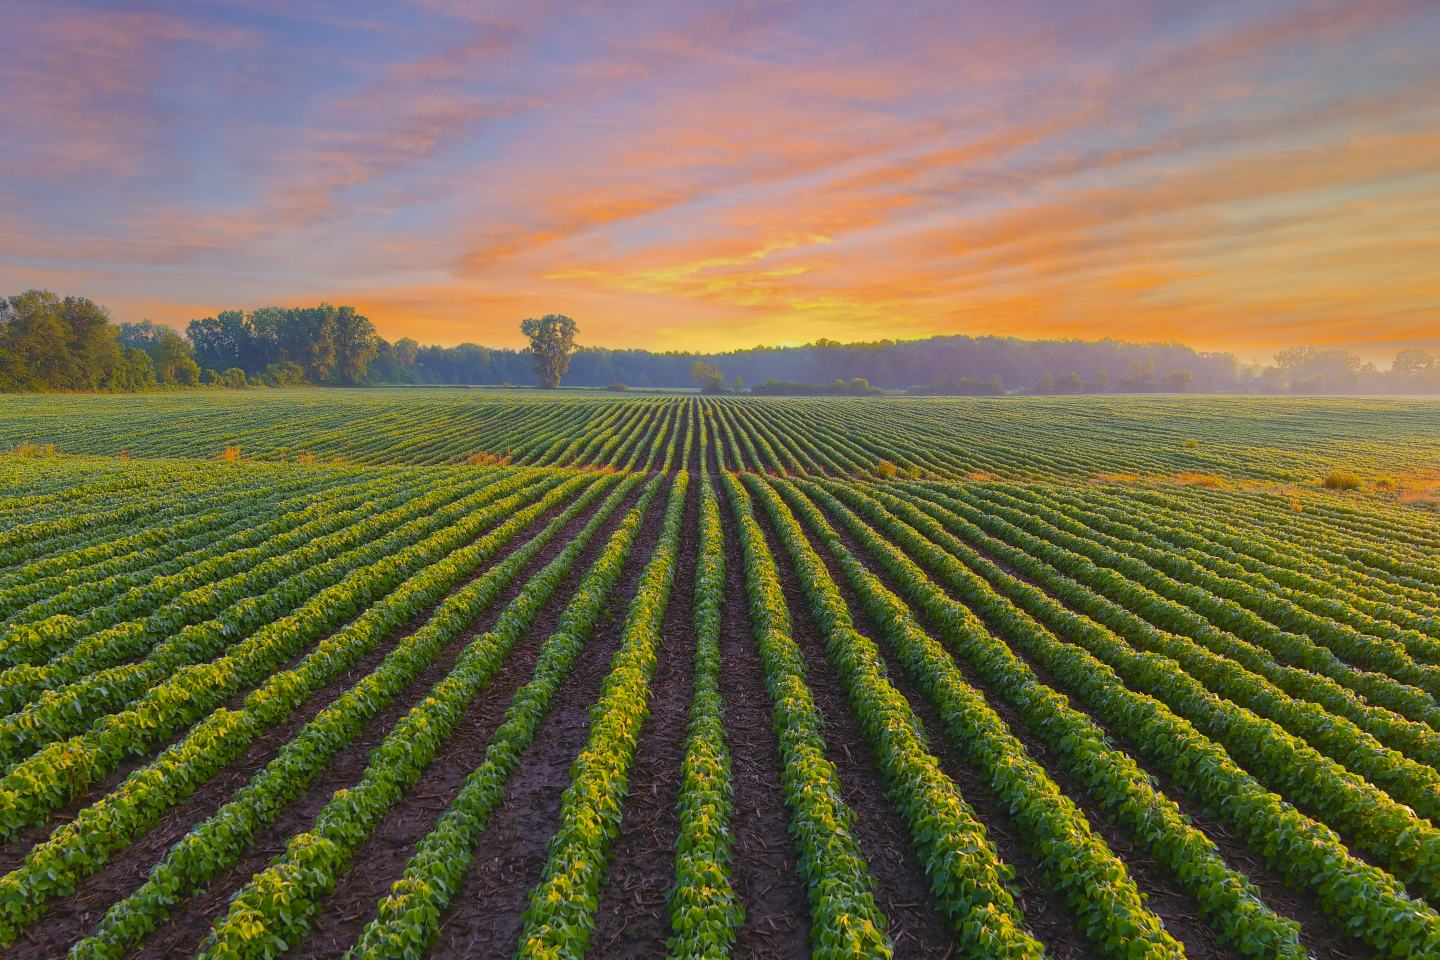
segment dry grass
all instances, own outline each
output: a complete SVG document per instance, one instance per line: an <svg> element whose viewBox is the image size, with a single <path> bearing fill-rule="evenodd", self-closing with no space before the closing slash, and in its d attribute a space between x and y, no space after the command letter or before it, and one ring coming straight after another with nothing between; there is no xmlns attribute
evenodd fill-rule
<svg viewBox="0 0 1440 960"><path fill-rule="evenodd" d="M1199 441L1192 438L1184 441L1184 445L1185 449L1195 450L1199 448Z"/></svg>
<svg viewBox="0 0 1440 960"><path fill-rule="evenodd" d="M53 443L39 444L26 441L20 444L14 452L18 457L46 457L55 455L55 447Z"/></svg>
<svg viewBox="0 0 1440 960"><path fill-rule="evenodd" d="M892 480L898 475L899 469L896 464L887 460L881 459L872 467L872 472L876 478L883 480Z"/></svg>
<svg viewBox="0 0 1440 960"><path fill-rule="evenodd" d="M297 463L309 465L316 463L316 458L313 453L306 451L301 451L296 458Z"/></svg>
<svg viewBox="0 0 1440 960"><path fill-rule="evenodd" d="M509 465L511 452L507 451L503 454L499 454L484 452L471 453L466 460L469 465L476 466L498 466Z"/></svg>
<svg viewBox="0 0 1440 960"><path fill-rule="evenodd" d="M217 457L224 462L236 462L240 460L242 456L241 448L237 446L227 446Z"/></svg>
<svg viewBox="0 0 1440 960"><path fill-rule="evenodd" d="M1337 491L1355 491L1361 489L1363 482L1360 477L1352 472L1341 470L1333 470L1325 476L1321 482L1326 489Z"/></svg>
<svg viewBox="0 0 1440 960"><path fill-rule="evenodd" d="M1184 486L1195 486L1209 488L1220 488L1228 486L1228 481L1219 475L1187 471L1176 474L1174 479L1175 483Z"/></svg>
<svg viewBox="0 0 1440 960"><path fill-rule="evenodd" d="M995 475L986 471L971 471L966 475L966 479L975 482L984 482L991 481L996 479Z"/></svg>
<svg viewBox="0 0 1440 960"><path fill-rule="evenodd" d="M1101 484L1129 484L1138 483L1140 479L1137 474L1129 472L1103 472L1095 475L1093 482Z"/></svg>
<svg viewBox="0 0 1440 960"><path fill-rule="evenodd" d="M1413 505L1440 508L1440 471L1426 471L1401 477L1396 481L1397 497L1398 502Z"/></svg>

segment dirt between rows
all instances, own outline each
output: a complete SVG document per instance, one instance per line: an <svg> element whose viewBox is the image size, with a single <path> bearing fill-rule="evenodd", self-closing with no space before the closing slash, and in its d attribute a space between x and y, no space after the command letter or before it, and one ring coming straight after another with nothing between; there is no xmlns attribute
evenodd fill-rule
<svg viewBox="0 0 1440 960"><path fill-rule="evenodd" d="M1181 941L1189 957L1226 959L1233 954L1215 941L1215 931L1202 919L1197 901L1182 889L1166 868L1148 854L1129 833L1106 818L1090 800L1077 780L1062 770L1017 712L985 686L971 671L966 671L966 680L981 691L1033 759L1042 764L1053 781L1084 811L1093 829L1124 862L1147 899L1147 906L1160 917L1171 934ZM1214 842L1228 864L1248 876L1260 890L1265 903L1279 914L1299 923L1301 943L1315 960L1358 960L1371 952L1322 910L1311 893L1295 890L1219 821L1204 810L1168 778L1147 766L1140 757L1126 750L1198 829ZM826 514L848 550L893 591L900 594L897 584L870 556L833 515ZM1064 694L1067 690L1047 670L1012 647L1047 686ZM966 545L1016 578L1043 589L973 542ZM1091 720L1117 748L1123 748L1124 738L1117 737L1092 715ZM1005 640L1004 625L992 623L976 612L995 636ZM919 620L937 633L920 611L912 609ZM894 663L891 675L901 669Z"/></svg>
<svg viewBox="0 0 1440 960"><path fill-rule="evenodd" d="M779 569L783 592L792 620L792 635L805 657L806 683L823 718L826 755L838 770L842 797L855 814L853 831L876 882L875 901L890 924L889 930L898 956L939 957L951 950L951 937L943 917L930 894L925 869L909 839L909 829L885 793L878 762L870 748L839 679L826 654L821 633L802 592L796 568L776 534L764 508L757 502L754 511Z"/></svg>
<svg viewBox="0 0 1440 960"><path fill-rule="evenodd" d="M620 580L570 676L561 685L529 748L506 784L504 799L490 818L468 870L429 954L434 957L511 957L516 949L531 888L539 881L548 853L548 842L558 827L561 797L570 780L570 767L588 739L590 707L595 703L621 639L628 603L660 534L667 487L656 494L626 561ZM553 630L561 609L556 607L554 619L535 631L543 641ZM576 585L566 585L560 593L567 602Z"/></svg>
<svg viewBox="0 0 1440 960"><path fill-rule="evenodd" d="M27 933L15 956L54 957L75 940L88 934L111 904L136 889L173 843L220 808L310 720L379 664L392 649L429 619L438 603L413 618L343 674L315 693L286 721L257 738L241 757L222 768L143 836L115 856L106 867L83 880L73 895L56 903L49 915ZM240 885L281 850L292 834L308 828L315 814L337 787L353 782L368 761L368 755L394 723L430 685L446 673L465 644L491 626L501 610L517 594L527 579L557 555L585 523L591 510L570 522L496 599L468 630L441 650L437 658L374 719L353 745L338 754L331 767L316 779L298 801L292 802L239 864L216 878L208 891L178 903L170 919L140 949L165 955L185 943L197 944L209 928L209 920ZM562 503L520 533L493 558L447 591L447 598L495 567L566 508Z"/></svg>
<svg viewBox="0 0 1440 960"><path fill-rule="evenodd" d="M725 587L720 642L721 668L719 686L725 710L724 723L732 770L733 887L746 915L738 932L733 955L737 958L800 958L807 956L810 918L806 887L799 873L798 854L789 831L789 815L781 788L782 766L765 682L750 618L737 525L723 489L718 491L725 550Z"/></svg>
<svg viewBox="0 0 1440 960"><path fill-rule="evenodd" d="M591 949L600 957L650 957L663 955L670 927L666 897L673 882L678 820L676 806L687 721L693 687L694 619L694 575L698 553L698 477L692 477L684 508L673 583L661 629L661 639L651 683L649 710L629 775L628 790L618 834L611 851L609 876L601 891Z"/></svg>
<svg viewBox="0 0 1440 960"><path fill-rule="evenodd" d="M155 748L143 754L126 758L109 773L95 782L79 795L46 818L45 822L25 828L17 834L16 839L0 845L0 875L17 867L32 847L46 839L55 829L74 819L80 810L116 789L136 770L148 764L164 750L186 738L190 731L188 727L165 739ZM238 710L253 688L247 688L235 693L222 704L225 709ZM308 647L291 658L274 672L278 673L291 668L309 652ZM286 616L313 596L307 594L268 623ZM474 490L455 490L455 500L470 495ZM264 624L256 626L255 630L263 629ZM486 531L481 531L476 538L483 536ZM384 641L380 646L388 648Z"/></svg>

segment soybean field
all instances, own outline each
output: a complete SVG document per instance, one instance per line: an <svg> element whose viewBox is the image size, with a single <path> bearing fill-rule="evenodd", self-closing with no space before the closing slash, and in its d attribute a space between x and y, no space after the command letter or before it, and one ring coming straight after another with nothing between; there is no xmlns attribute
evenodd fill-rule
<svg viewBox="0 0 1440 960"><path fill-rule="evenodd" d="M521 390L314 390L7 397L0 404L0 955L9 958L889 958L1440 958L1440 753L1440 403L1425 400L1232 397L794 398Z"/></svg>

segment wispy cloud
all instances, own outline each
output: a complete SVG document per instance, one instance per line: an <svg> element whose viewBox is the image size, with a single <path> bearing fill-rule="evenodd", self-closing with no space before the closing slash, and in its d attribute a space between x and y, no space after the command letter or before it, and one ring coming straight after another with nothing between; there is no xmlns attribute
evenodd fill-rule
<svg viewBox="0 0 1440 960"><path fill-rule="evenodd" d="M741 5L421 2L409 7L306 8L255 0L178 7L23 0L7 20L16 53L0 61L7 148L0 161L0 282L60 284L111 302L119 314L182 322L190 310L325 296L366 305L387 335L513 344L519 316L558 308L577 315L589 341L667 347L957 332L1182 339L1254 355L1293 341L1342 342L1374 353L1416 343L1440 349L1433 218L1440 210L1439 74L1432 67L1440 10L1423 0L1064 4L1051 0L990 4L745 3Z"/></svg>

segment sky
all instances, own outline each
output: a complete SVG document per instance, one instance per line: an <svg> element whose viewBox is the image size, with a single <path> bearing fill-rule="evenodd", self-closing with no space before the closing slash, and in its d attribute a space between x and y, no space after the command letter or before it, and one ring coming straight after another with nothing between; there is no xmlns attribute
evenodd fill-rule
<svg viewBox="0 0 1440 960"><path fill-rule="evenodd" d="M667 350L962 334L1174 340L1255 360L1293 344L1339 345L1381 362L1407 347L1440 352L1440 6L1436 0L1085 0L897 2L306 2L302 0L143 3L6 0L0 86L0 294L40 287L92 297L121 320L153 319L178 326L224 309L331 302L357 305L387 338L516 347L522 317L562 311L579 322L582 344Z"/></svg>

